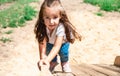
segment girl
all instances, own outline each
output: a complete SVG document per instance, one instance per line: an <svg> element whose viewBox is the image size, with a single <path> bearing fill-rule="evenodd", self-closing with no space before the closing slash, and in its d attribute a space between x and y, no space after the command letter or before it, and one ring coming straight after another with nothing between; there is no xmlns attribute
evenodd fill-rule
<svg viewBox="0 0 120 76"><path fill-rule="evenodd" d="M38 63L39 69L43 64L46 65L50 65L49 67L50 71L54 71L53 70L57 64L57 54L59 54L61 62L62 70L64 72L71 72L71 70L69 66L68 59L69 61L69 43L73 43L75 39L76 38L80 40L81 40L81 36L75 31L75 29L68 19L68 18L62 6L60 1L58 0L44 0L43 4L41 6L38 19L34 29L34 31L36 35L36 39L37 39L39 44L40 60Z"/></svg>

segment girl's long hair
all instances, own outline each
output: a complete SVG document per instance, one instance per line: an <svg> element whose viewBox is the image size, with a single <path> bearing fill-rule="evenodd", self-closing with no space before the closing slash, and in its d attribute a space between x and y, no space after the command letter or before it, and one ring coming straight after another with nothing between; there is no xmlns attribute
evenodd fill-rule
<svg viewBox="0 0 120 76"><path fill-rule="evenodd" d="M36 35L36 39L37 39L39 43L43 42L44 38L48 39L46 40L49 41L46 30L46 26L45 26L43 18L43 14L45 7L53 7L58 8L59 11L60 9L60 17L61 15L60 23L64 23L63 24L65 28L65 32L68 43L69 42L73 43L75 40L75 38L81 40L81 35L78 33L77 33L75 28L71 23L68 18L65 11L64 10L61 4L60 0L45 0L41 6L39 13L39 16L37 21L35 25L34 31ZM74 37L72 39L71 34L72 33Z"/></svg>

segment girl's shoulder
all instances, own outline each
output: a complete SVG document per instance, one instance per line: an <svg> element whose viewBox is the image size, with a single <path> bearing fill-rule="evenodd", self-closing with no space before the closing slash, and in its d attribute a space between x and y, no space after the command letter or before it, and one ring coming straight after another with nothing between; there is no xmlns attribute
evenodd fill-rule
<svg viewBox="0 0 120 76"><path fill-rule="evenodd" d="M63 23L59 23L58 28L57 27L58 31L60 29L64 29L65 28Z"/></svg>
<svg viewBox="0 0 120 76"><path fill-rule="evenodd" d="M57 28L56 33L56 34L62 36L60 35L65 35L65 29L63 24L61 23L60 22Z"/></svg>

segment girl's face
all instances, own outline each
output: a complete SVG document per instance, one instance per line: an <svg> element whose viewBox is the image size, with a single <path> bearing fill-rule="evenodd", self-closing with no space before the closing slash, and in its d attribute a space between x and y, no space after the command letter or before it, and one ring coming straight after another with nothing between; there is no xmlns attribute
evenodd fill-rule
<svg viewBox="0 0 120 76"><path fill-rule="evenodd" d="M44 9L43 16L44 23L48 29L52 31L53 30L58 26L60 18L61 18L60 15L60 11L57 9L53 7L47 7Z"/></svg>

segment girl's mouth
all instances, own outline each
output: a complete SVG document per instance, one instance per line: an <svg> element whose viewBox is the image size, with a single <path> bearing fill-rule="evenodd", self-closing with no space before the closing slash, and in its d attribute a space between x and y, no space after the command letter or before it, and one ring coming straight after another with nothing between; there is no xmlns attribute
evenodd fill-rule
<svg viewBox="0 0 120 76"><path fill-rule="evenodd" d="M55 25L48 25L51 27L55 27Z"/></svg>

